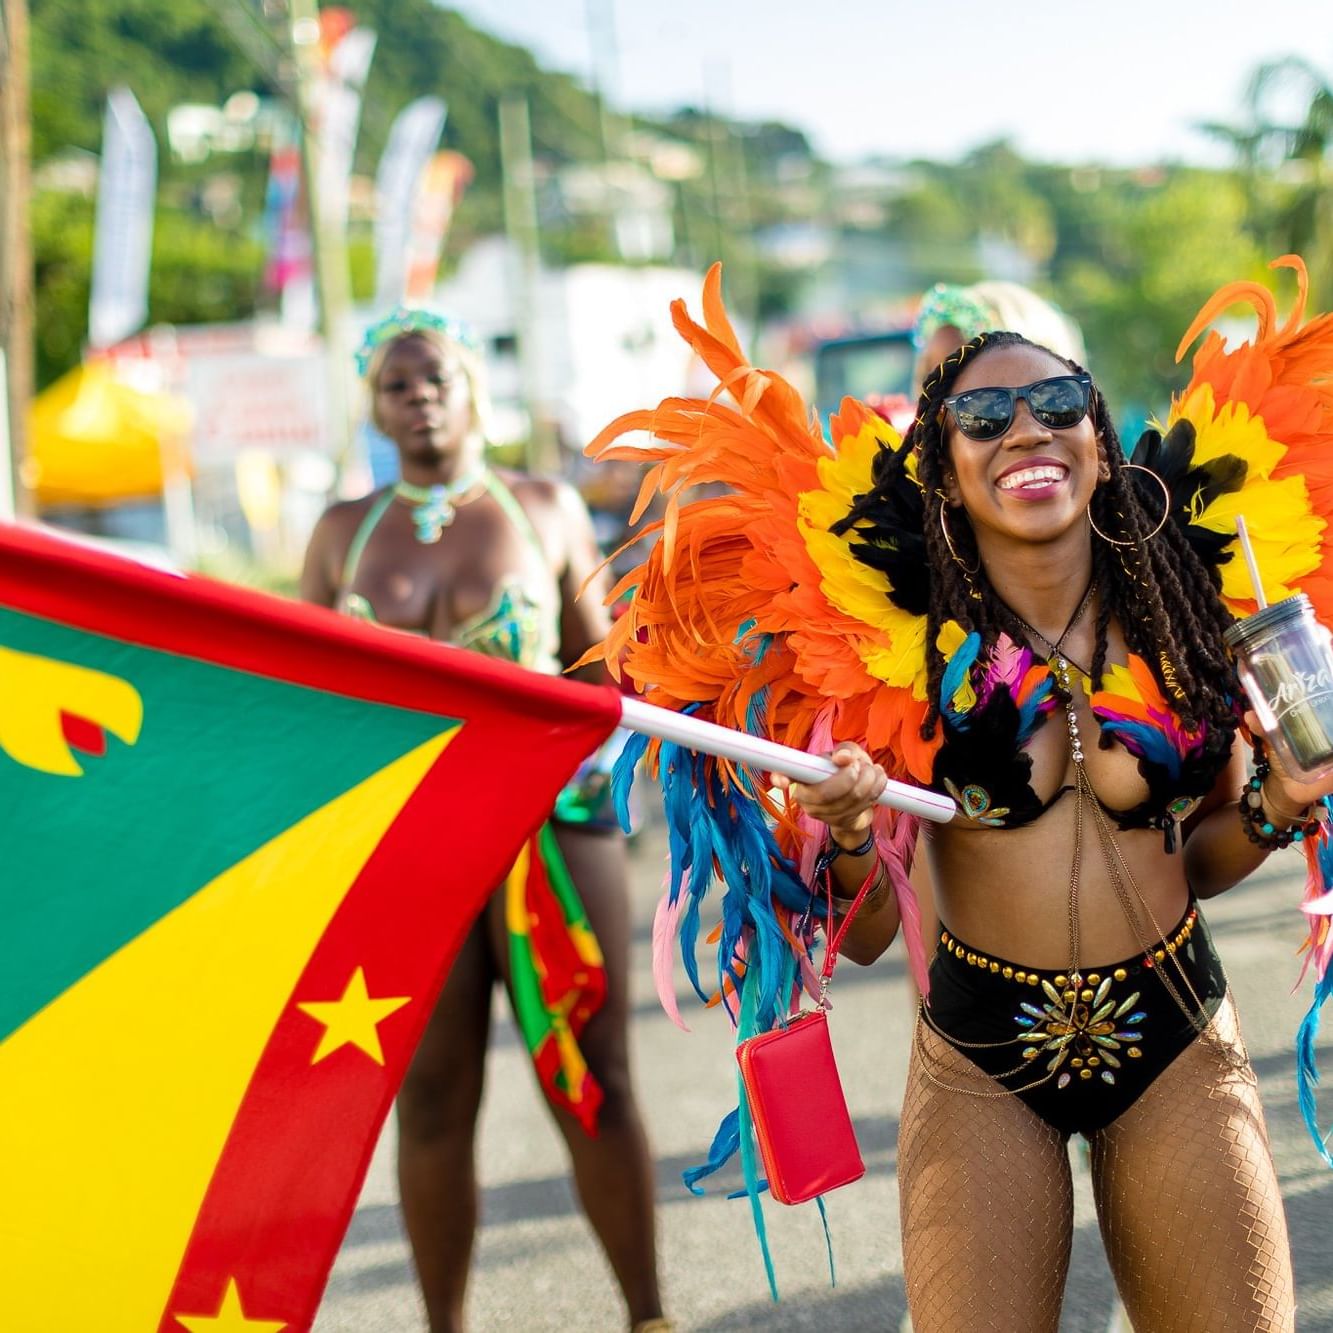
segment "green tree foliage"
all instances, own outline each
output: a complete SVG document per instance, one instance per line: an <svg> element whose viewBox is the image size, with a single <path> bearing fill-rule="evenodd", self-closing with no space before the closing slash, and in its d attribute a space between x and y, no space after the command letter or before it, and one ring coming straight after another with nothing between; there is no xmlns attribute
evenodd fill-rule
<svg viewBox="0 0 1333 1333"><path fill-rule="evenodd" d="M1188 378L1188 364L1177 367L1173 358L1178 340L1197 309L1223 282L1261 276L1265 255L1248 228L1249 197L1243 182L1233 173L1179 170L1144 181L1123 172L1084 188L1097 201L1092 216L1083 220L1094 234L1082 236L1081 251L1060 265L1054 289L1064 308L1082 323L1093 365L1112 402L1126 412L1165 413L1168 392Z"/></svg>
<svg viewBox="0 0 1333 1333"><path fill-rule="evenodd" d="M31 66L33 153L35 163L71 146L99 152L106 93L121 84L131 87L163 143L167 109L181 102L219 103L238 89L264 89L263 75L240 53L206 0L31 0Z"/></svg>
<svg viewBox="0 0 1333 1333"><path fill-rule="evenodd" d="M1333 293L1333 175L1328 159L1333 151L1333 80L1309 60L1295 56L1259 65L1251 79L1239 125L1211 124L1204 127L1232 147L1252 196L1251 227L1269 249L1302 254L1308 264L1316 297Z"/></svg>
<svg viewBox="0 0 1333 1333"><path fill-rule="evenodd" d="M150 275L149 320L151 324L223 322L238 318L237 312L252 311L263 254L258 242L223 231L208 220L172 209L157 210ZM46 384L77 362L86 336L93 242L94 215L92 203L80 196L43 192L34 201L34 258L41 303L36 329L38 384Z"/></svg>
<svg viewBox="0 0 1333 1333"><path fill-rule="evenodd" d="M678 261L700 267L720 256L728 262L728 290L740 316L779 316L797 309L813 275L786 266L760 244L765 229L796 224L832 232L832 264L869 251L892 257L874 272L897 274L893 290L863 288L867 311L919 292L935 281L1012 275L1051 296L1083 325L1093 365L1117 405L1159 411L1182 373L1171 360L1178 335L1201 301L1222 281L1261 274L1263 261L1290 248L1305 252L1325 292L1333 291L1333 208L1326 161L1333 132L1333 87L1314 67L1293 58L1258 70L1241 129L1220 129L1238 149L1236 170L1074 168L1029 162L1006 141L982 145L956 163L915 162L886 169L878 196L818 160L800 130L774 122L746 126L689 107L660 122L619 117L617 123L688 144L699 166L673 179ZM246 55L229 23L261 22L258 0L32 0L34 158L38 162L69 147L99 152L105 93L121 82L135 90L157 134L162 154L151 295L151 318L184 322L246 318L262 302L259 227L267 165L263 150L188 166L170 160L166 147L166 111L182 101L221 103L240 89L274 96L267 71ZM539 173L547 180L564 164L601 160L603 124L596 98L571 75L543 70L526 49L494 39L433 0L351 0L359 21L379 34L362 113L356 169L372 175L395 115L413 98L436 93L450 105L444 143L470 159L477 174L453 224L452 250L503 226L497 109L506 95L527 97ZM42 194L34 202L40 373L44 381L73 363L85 336L93 205L80 197ZM569 216L543 201L543 254L553 263L614 257L609 222L598 216ZM369 237L360 229L349 238L353 291L365 298L374 278ZM223 173L234 176L240 215L221 225L202 203ZM1279 117L1273 95L1294 92L1305 114Z"/></svg>

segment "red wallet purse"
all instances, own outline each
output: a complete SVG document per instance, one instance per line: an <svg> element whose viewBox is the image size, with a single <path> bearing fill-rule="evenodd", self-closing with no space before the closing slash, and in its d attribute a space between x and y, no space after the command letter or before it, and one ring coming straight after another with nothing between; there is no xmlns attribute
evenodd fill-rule
<svg viewBox="0 0 1333 1333"><path fill-rule="evenodd" d="M861 887L850 910L827 948L821 979L821 1006L796 1015L783 1026L744 1040L735 1048L745 1094L772 1198L784 1204L798 1204L861 1178L866 1173L834 1058L823 999L830 983L841 942L849 925L880 869L877 864Z"/></svg>
<svg viewBox="0 0 1333 1333"><path fill-rule="evenodd" d="M772 1198L784 1204L798 1204L863 1177L865 1170L834 1059L825 1010L819 1009L799 1015L786 1026L751 1038L737 1045L737 1055L750 1113Z"/></svg>

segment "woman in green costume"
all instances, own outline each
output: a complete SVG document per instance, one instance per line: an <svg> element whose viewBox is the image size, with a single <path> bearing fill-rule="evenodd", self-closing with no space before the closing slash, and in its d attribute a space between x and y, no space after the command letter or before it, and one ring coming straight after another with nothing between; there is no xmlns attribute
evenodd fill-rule
<svg viewBox="0 0 1333 1333"><path fill-rule="evenodd" d="M607 829L553 821L533 840L466 938L398 1098L399 1179L403 1213L433 1333L454 1333L464 1327L464 1301L478 1211L474 1137L483 1086L493 987L504 982L554 1119L569 1149L578 1195L614 1271L634 1329L663 1329L655 1252L652 1163L630 1081L627 1053L629 924L624 839ZM480 359L463 330L430 312L400 310L368 331L357 361L370 391L373 422L399 450L402 481L357 500L335 504L321 518L312 536L301 583L304 599L542 671L558 672L606 634L600 596L576 594L599 560L584 504L567 484L493 469L484 458L487 399Z"/></svg>

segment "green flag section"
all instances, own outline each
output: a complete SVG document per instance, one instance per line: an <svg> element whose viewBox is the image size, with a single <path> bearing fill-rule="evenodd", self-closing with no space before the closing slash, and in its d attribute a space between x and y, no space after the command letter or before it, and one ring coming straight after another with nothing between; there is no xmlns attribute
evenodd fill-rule
<svg viewBox="0 0 1333 1333"><path fill-rule="evenodd" d="M42 780L21 763L0 764L0 804L23 809L24 839L7 850L5 875L20 892L0 944L0 1040L78 978L223 871L318 808L441 730L439 717L350 699L88 634L0 608L0 696L28 701L32 719L47 718L59 736L59 714L97 708L96 690L108 691L112 681L133 692L144 720L131 749L114 744L107 759L82 761L77 781L56 773ZM198 832L165 850L151 831L166 821ZM51 922L77 915L80 929L52 941ZM0 748L14 753L0 730ZM85 885L99 886L90 902ZM41 891L22 894L24 884Z"/></svg>
<svg viewBox="0 0 1333 1333"><path fill-rule="evenodd" d="M605 737L620 715L616 693L559 681L252 593L154 571L32 531L0 527L0 944L0 1179L0 1276L6 1331L309 1328L383 1118L462 937L580 759Z"/></svg>

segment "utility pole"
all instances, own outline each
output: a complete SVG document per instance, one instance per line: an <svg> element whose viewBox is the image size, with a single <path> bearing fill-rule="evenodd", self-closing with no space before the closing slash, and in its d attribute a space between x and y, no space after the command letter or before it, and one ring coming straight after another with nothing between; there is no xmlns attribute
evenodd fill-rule
<svg viewBox="0 0 1333 1333"><path fill-rule="evenodd" d="M28 408L33 389L33 282L29 216L31 132L30 127L28 57L29 46L27 0L0 0L0 177L0 389L5 407L0 426L0 519L33 515L35 506L24 476Z"/></svg>
<svg viewBox="0 0 1333 1333"><path fill-rule="evenodd" d="M319 314L319 327L323 338L328 370L327 389L334 432L333 453L340 475L351 453L351 399L347 384L352 360L346 334L346 322L350 304L350 281L344 223L330 216L320 196L320 156L326 150L315 100L319 68L320 15L316 0L287 0L288 40L295 76L291 95L298 114L302 174L305 187Z"/></svg>
<svg viewBox="0 0 1333 1333"><path fill-rule="evenodd" d="M586 18L590 44L592 85L598 106L603 165L607 165L621 156L620 128L616 114L612 108L617 89L618 51L612 0L586 0Z"/></svg>
<svg viewBox="0 0 1333 1333"><path fill-rule="evenodd" d="M539 314L537 294L539 275L539 237L528 102L523 96L508 96L500 104L500 146L506 231L514 253L514 287L520 376L531 422L525 460L530 471L555 472L560 470L559 448L550 423L544 415L542 401Z"/></svg>

